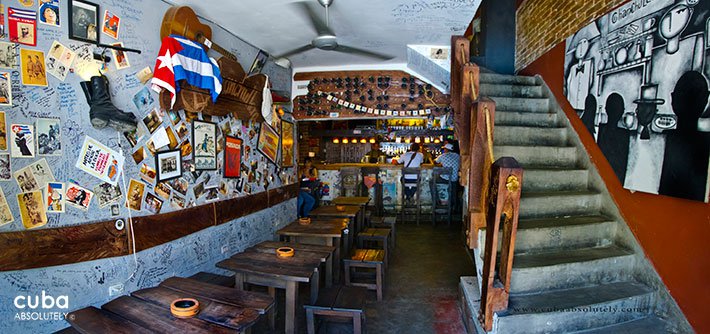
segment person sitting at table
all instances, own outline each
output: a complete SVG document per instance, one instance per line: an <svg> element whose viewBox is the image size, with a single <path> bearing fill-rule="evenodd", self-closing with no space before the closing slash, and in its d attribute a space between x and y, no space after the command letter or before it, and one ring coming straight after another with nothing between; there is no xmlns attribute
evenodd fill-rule
<svg viewBox="0 0 710 334"><path fill-rule="evenodd" d="M403 164L405 168L419 168L422 163L424 159L423 153L419 152L420 148L419 144L413 143L410 147L409 151L405 153L398 159L397 164ZM417 188L417 182L419 175L417 174L404 174L403 176L404 190L405 200L411 200L416 192Z"/></svg>
<svg viewBox="0 0 710 334"><path fill-rule="evenodd" d="M378 163L380 157L383 156L387 156L380 150L379 143L373 143L371 146L371 151L368 152L363 158L363 162L368 163Z"/></svg>
<svg viewBox="0 0 710 334"><path fill-rule="evenodd" d="M318 173L316 168L312 166L312 158L305 158L303 169L299 171L300 183L300 188L297 201L297 205L298 217L308 217L315 204L315 197L314 190L317 183Z"/></svg>

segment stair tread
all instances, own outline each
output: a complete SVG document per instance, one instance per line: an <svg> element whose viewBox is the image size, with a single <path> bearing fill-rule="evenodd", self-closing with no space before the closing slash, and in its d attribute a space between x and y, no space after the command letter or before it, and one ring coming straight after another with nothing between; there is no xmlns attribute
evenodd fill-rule
<svg viewBox="0 0 710 334"><path fill-rule="evenodd" d="M667 333L666 327L668 323L660 318L652 316L642 318L629 321L604 327L581 331L575 332L573 334L604 334L613 333L638 334Z"/></svg>
<svg viewBox="0 0 710 334"><path fill-rule="evenodd" d="M532 172L547 172L576 171L574 172L581 171L588 171L588 169L582 167L570 166L527 166L523 169L525 173Z"/></svg>
<svg viewBox="0 0 710 334"><path fill-rule="evenodd" d="M544 130L552 130L550 129L559 130L565 130L566 128L567 127L557 125L547 126L540 126L532 125L534 126L524 125L516 125L507 124L503 125L496 125L495 127L496 129L501 128L528 128Z"/></svg>
<svg viewBox="0 0 710 334"><path fill-rule="evenodd" d="M566 148L570 149L572 148L576 148L576 146L570 144L566 145L542 145L534 143L529 143L529 145L524 145L520 144L514 145L494 145L494 149L496 147L503 148L512 147L510 148L521 147L530 148L530 147L551 148Z"/></svg>
<svg viewBox="0 0 710 334"><path fill-rule="evenodd" d="M570 289L554 290L541 293L529 294L510 295L508 310L504 313L511 315L536 313L555 312L572 308L594 305L646 294L652 292L650 288L642 284L631 282L617 282Z"/></svg>
<svg viewBox="0 0 710 334"><path fill-rule="evenodd" d="M570 263L585 262L615 257L631 255L634 253L629 250L616 245L608 245L608 246L588 248L582 248L567 250L557 250L551 251L516 254L513 261L515 269L521 269L539 267L551 266Z"/></svg>
<svg viewBox="0 0 710 334"><path fill-rule="evenodd" d="M585 190L567 190L543 191L525 192L522 194L522 198L552 197L566 196L585 195L597 195L601 193L588 189Z"/></svg>
<svg viewBox="0 0 710 334"><path fill-rule="evenodd" d="M594 224L604 223L614 221L613 219L602 215L572 215L574 216L563 217L535 218L520 219L518 229L533 229L540 228L561 227Z"/></svg>

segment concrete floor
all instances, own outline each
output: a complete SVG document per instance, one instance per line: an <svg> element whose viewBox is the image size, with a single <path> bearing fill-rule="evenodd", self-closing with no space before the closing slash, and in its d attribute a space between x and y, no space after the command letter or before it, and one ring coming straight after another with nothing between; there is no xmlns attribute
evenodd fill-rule
<svg viewBox="0 0 710 334"><path fill-rule="evenodd" d="M397 243L386 274L384 297L383 302L377 302L375 291L369 291L365 311L366 317L365 330L369 334L392 333L422 334L431 333L442 334L465 333L457 300L459 276L475 276L475 269L461 239L460 224L454 224L451 228L443 225L435 227L424 223L419 226L408 224L397 224ZM321 322L317 333L340 334L352 333L351 323ZM306 333L305 322L305 312L299 308L299 333ZM253 333L269 333L268 326L262 321L253 328ZM304 287L298 294L302 303L308 303L308 289ZM283 319L280 313L277 319L277 333L283 332ZM279 295L279 302L283 301L283 291Z"/></svg>

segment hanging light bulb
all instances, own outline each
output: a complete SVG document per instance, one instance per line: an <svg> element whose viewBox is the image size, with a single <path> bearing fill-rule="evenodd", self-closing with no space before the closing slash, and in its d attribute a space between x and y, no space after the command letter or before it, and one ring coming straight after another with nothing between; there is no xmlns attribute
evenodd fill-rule
<svg viewBox="0 0 710 334"><path fill-rule="evenodd" d="M434 142L435 144L439 144L440 143L440 139L439 138L435 138Z"/></svg>
<svg viewBox="0 0 710 334"><path fill-rule="evenodd" d="M363 139L360 139L360 143L364 144L368 142L367 141L365 138L361 138Z"/></svg>
<svg viewBox="0 0 710 334"><path fill-rule="evenodd" d="M396 143L401 143L402 139L401 137L396 137L395 140Z"/></svg>
<svg viewBox="0 0 710 334"><path fill-rule="evenodd" d="M421 139L418 135L416 138L415 136L414 142L417 143L421 143Z"/></svg>
<svg viewBox="0 0 710 334"><path fill-rule="evenodd" d="M376 141L374 137L372 138L370 138L369 141L370 144L374 144Z"/></svg>
<svg viewBox="0 0 710 334"><path fill-rule="evenodd" d="M354 138L349 141L353 144L357 144L358 142L359 141L355 138Z"/></svg>
<svg viewBox="0 0 710 334"><path fill-rule="evenodd" d="M411 143L411 137L407 137L406 139L405 137L405 143L407 144Z"/></svg>
<svg viewBox="0 0 710 334"><path fill-rule="evenodd" d="M337 138L333 138L332 142L335 144L339 144L340 142L341 141Z"/></svg>
<svg viewBox="0 0 710 334"><path fill-rule="evenodd" d="M343 138L342 141L343 144L348 144L349 142L350 141L346 138Z"/></svg>
<svg viewBox="0 0 710 334"><path fill-rule="evenodd" d="M431 142L431 138L429 137L425 137L424 139L424 143L429 144Z"/></svg>

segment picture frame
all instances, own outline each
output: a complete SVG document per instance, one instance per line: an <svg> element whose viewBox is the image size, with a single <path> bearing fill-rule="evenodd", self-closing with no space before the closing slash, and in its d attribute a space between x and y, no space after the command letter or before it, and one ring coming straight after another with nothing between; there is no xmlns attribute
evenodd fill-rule
<svg viewBox="0 0 710 334"><path fill-rule="evenodd" d="M279 145L279 135L271 126L266 123L262 123L260 128L258 140L257 149L261 153L274 164L278 165L277 161Z"/></svg>
<svg viewBox="0 0 710 334"><path fill-rule="evenodd" d="M232 136L225 136L224 165L223 178L239 178L241 174L242 147L243 143L242 139Z"/></svg>
<svg viewBox="0 0 710 334"><path fill-rule="evenodd" d="M161 182L171 180L182 176L182 171L181 154L180 149L176 149L172 150L159 152L155 155L156 177L157 182Z"/></svg>
<svg viewBox="0 0 710 334"><path fill-rule="evenodd" d="M248 73L248 75L259 74L262 70L265 65L268 58L268 53L260 49L254 60L252 64Z"/></svg>
<svg viewBox="0 0 710 334"><path fill-rule="evenodd" d="M295 123L282 119L281 124L281 168L288 168L294 166L294 144L295 142L294 137Z"/></svg>
<svg viewBox="0 0 710 334"><path fill-rule="evenodd" d="M193 118L192 125L193 156L195 163L195 170L217 170L217 124L215 123L194 119Z"/></svg>
<svg viewBox="0 0 710 334"><path fill-rule="evenodd" d="M88 43L97 44L100 42L99 25L99 6L97 4L83 0L70 0L69 7L69 13L68 17L70 21L68 25L69 31L69 38L75 40L82 41Z"/></svg>

